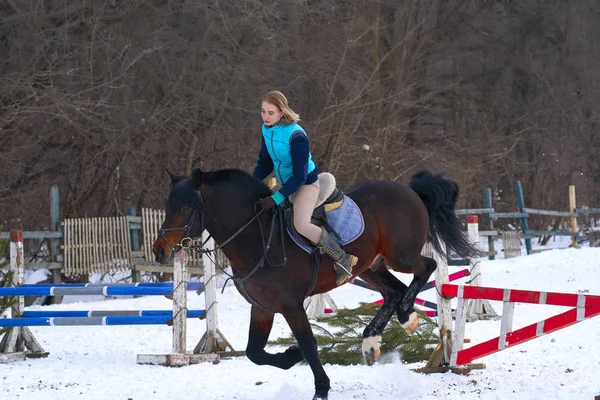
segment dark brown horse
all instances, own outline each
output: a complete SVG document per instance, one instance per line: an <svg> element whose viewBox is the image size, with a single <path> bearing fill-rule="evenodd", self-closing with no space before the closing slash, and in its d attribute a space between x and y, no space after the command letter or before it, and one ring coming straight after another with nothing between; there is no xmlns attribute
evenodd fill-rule
<svg viewBox="0 0 600 400"><path fill-rule="evenodd" d="M280 236L280 225L273 223L276 213L257 211L257 200L271 194L270 189L245 172L233 169L206 172L196 169L190 177L171 176L171 189L166 206L166 218L152 249L158 263L166 264L189 238L197 238L206 229L222 249L232 266L236 287L252 306L248 341L246 351L247 357L256 364L288 369L305 358L315 377L315 399L327 399L331 383L318 357L317 344L303 306L306 296L327 292L336 287L336 273L330 258L323 256L315 281L310 255L295 244L287 234ZM353 270L354 276L359 276L380 291L386 302L363 332L363 355L370 366L380 355L381 333L395 312L401 324L411 334L416 328L418 319L413 309L415 297L437 266L433 259L421 256L422 247L429 240L439 252L441 242L464 258L470 257L475 253L454 212L458 194L458 184L444 176L424 170L411 178L409 184L378 180L363 182L344 191L359 206L364 218L364 231L357 239L343 248L358 257L358 263ZM298 343L281 353L272 354L265 351L275 313L282 313ZM385 265L398 272L413 274L414 278L408 287L395 278Z"/></svg>

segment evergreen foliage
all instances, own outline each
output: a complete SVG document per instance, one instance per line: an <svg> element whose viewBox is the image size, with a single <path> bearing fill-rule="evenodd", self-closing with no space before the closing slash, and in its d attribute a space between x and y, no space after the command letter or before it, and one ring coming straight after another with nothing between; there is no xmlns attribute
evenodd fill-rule
<svg viewBox="0 0 600 400"><path fill-rule="evenodd" d="M331 364L348 365L364 363L361 351L363 330L380 309L380 305L361 303L360 307L353 310L341 309L334 315L317 318L317 324L311 324L316 338L320 358L323 364ZM405 363L411 363L428 360L439 339L436 333L437 324L423 313L418 311L420 322L416 332L410 336L406 333L394 315L383 332L381 348L382 359L387 359L386 355L397 354ZM272 345L292 345L297 342L291 334L288 338L282 338L268 342Z"/></svg>

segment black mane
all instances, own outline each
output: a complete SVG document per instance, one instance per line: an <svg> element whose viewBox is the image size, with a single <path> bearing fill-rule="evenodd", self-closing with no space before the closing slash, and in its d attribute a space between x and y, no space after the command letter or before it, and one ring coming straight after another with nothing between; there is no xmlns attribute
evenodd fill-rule
<svg viewBox="0 0 600 400"><path fill-rule="evenodd" d="M257 198L269 197L272 193L269 187L261 181L259 181L247 172L239 169L222 169L203 173L202 178L203 182L208 184L231 183L247 191Z"/></svg>

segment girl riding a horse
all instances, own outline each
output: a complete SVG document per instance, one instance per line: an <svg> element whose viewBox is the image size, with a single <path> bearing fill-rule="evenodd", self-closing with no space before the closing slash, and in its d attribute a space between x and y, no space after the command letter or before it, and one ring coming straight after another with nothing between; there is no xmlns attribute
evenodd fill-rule
<svg viewBox="0 0 600 400"><path fill-rule="evenodd" d="M285 199L291 196L293 200L294 216L294 226L298 233L305 237L332 258L338 276L336 282L338 286L346 282L352 276L352 268L358 262L357 257L345 252L337 241L325 230L311 223L311 217L319 195L319 184L318 179L319 169L313 160L309 147L309 141L305 131L298 123L300 116L291 109L285 96L280 91L271 91L262 97L261 115L263 120L261 146L253 176L261 181L274 171L277 181L282 184L281 188L270 196L260 199L260 204L265 210L280 205Z"/></svg>

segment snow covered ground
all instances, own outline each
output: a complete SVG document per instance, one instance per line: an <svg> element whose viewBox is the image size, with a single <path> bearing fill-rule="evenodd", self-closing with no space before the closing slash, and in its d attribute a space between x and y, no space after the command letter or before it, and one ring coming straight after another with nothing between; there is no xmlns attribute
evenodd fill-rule
<svg viewBox="0 0 600 400"><path fill-rule="evenodd" d="M35 327L31 329L50 356L46 359L36 359L0 366L0 399L50 400L55 399L115 400L180 399L269 399L311 399L313 394L313 377L308 365L300 364L285 372L268 366L257 366L244 358L226 359L217 364L203 364L178 368L136 365L136 354L167 353L171 351L171 328L164 326L95 326L91 327ZM465 376L450 373L423 375L411 371L423 364L405 364L400 360L383 356L385 362L369 367L365 365L344 366L324 365L332 384L330 400L351 399L503 399L561 399L591 399L600 394L600 318L596 318L498 353L479 359L488 367ZM506 260L482 261L483 285L487 286L581 293L600 294L600 248L554 250ZM229 285L219 299L219 327L237 350L243 350L246 344L250 305ZM66 303L47 307L33 306L28 309L171 309L171 301L161 296L81 302L81 298L66 298ZM563 307L517 304L513 324L516 329L567 310ZM379 300L378 294L353 285L345 285L329 293L339 307L356 307L359 303ZM468 324L465 335L474 344L499 335L500 321L478 321ZM205 330L205 321L188 320L188 348L193 348ZM270 339L290 334L282 317L277 315ZM204 308L204 297L189 291L189 308ZM435 301L435 292L430 290L419 297ZM501 314L501 303L491 302L496 311ZM409 276L397 274L403 281L408 282ZM460 268L449 268L453 272Z"/></svg>

